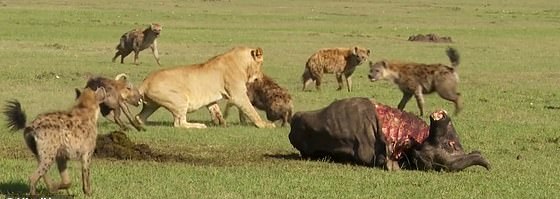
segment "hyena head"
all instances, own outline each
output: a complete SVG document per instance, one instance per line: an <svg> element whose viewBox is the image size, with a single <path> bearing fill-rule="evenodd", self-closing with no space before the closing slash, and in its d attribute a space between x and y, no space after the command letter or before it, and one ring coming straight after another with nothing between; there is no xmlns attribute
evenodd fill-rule
<svg viewBox="0 0 560 199"><path fill-rule="evenodd" d="M356 46L352 48L352 59L355 61L356 65L359 65L368 60L369 54L370 56L370 51L369 49L361 48L357 46Z"/></svg>
<svg viewBox="0 0 560 199"><path fill-rule="evenodd" d="M152 31L153 32L157 35L159 35L162 29L162 25L161 25L157 23L152 23L150 27L150 28Z"/></svg>
<svg viewBox="0 0 560 199"><path fill-rule="evenodd" d="M141 96L138 89L134 87L132 83L128 81L128 77L126 74L122 73L115 77L115 80L119 83L124 85L122 90L118 91L122 99L126 102L132 105L137 106L141 104Z"/></svg>
<svg viewBox="0 0 560 199"><path fill-rule="evenodd" d="M387 61L383 61L385 60L377 62L374 65L374 63L370 61L369 64L370 70L368 76L371 82L376 81L381 79L385 79L389 77L391 72L390 73L390 69L388 69L388 65Z"/></svg>

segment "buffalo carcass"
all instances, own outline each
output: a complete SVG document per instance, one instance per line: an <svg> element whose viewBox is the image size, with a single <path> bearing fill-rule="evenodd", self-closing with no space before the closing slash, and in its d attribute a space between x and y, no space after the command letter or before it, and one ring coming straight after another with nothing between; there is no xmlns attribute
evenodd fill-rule
<svg viewBox="0 0 560 199"><path fill-rule="evenodd" d="M487 160L482 157L479 152L464 153L458 137L449 117L445 111L437 111L431 114L430 127L421 119L414 115L364 98L351 98L343 100L336 101L324 109L308 112L299 112L294 115L292 122L292 127L289 137L293 146L298 149L304 158L336 157L334 160L348 160L368 165L385 166L390 169L397 169L401 167L407 169L459 171L473 165L479 165L489 169L490 165ZM398 161L399 165L395 165Z"/></svg>
<svg viewBox="0 0 560 199"><path fill-rule="evenodd" d="M380 124L377 118L375 108L370 100L366 98L350 98L335 101L325 108L319 110L306 112L298 112L293 115L291 123L291 130L289 134L289 139L291 143L296 149L300 151L302 158L308 158L315 159L327 157L334 161L345 162L353 162L369 166L383 166L386 164L387 148L385 136L382 132Z"/></svg>

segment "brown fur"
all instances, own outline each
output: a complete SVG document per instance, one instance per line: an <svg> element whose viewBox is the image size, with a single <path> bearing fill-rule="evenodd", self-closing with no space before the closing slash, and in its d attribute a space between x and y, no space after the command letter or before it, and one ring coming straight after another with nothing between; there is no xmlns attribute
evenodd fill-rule
<svg viewBox="0 0 560 199"><path fill-rule="evenodd" d="M352 82L351 77L356 67L368 59L370 54L370 50L356 46L352 48L339 48L321 49L310 57L306 63L305 70L302 76L303 84L302 90L305 91L308 84L315 80L316 88L319 91L322 80L323 73L334 73L337 79L338 85L339 86L337 90L341 90L343 86L342 78L344 77L346 80L348 92L350 92L352 88Z"/></svg>
<svg viewBox="0 0 560 199"><path fill-rule="evenodd" d="M107 100L100 105L100 110L103 116L106 117L112 112L113 116L114 122L118 124L121 130L128 130L128 126L124 124L120 118L121 110L132 125L138 130L145 130L140 124L136 124L133 120L129 109L126 103L136 106L140 105L141 101L141 97L137 88L136 88L128 81L128 77L124 73L116 76L115 79L111 79L103 77L90 77L85 86L86 87L94 90L100 87L102 87L106 90L107 94Z"/></svg>
<svg viewBox="0 0 560 199"><path fill-rule="evenodd" d="M35 196L37 182L42 176L50 192L55 192L61 189L68 189L70 186L70 179L67 169L67 161L70 159L80 158L82 165L82 177L83 191L87 196L92 194L90 171L90 165L95 146L97 134L97 123L99 108L99 104L105 100L105 89L99 89L96 91L86 88L77 100L77 104L68 111L60 111L41 114L36 117L36 119L26 126L26 119L25 114L21 108L20 103L16 101L9 102L4 112L8 120L8 127L12 130L17 130L24 129L24 138L28 146L34 154L39 164L37 170L29 177L30 185L30 194ZM61 176L61 184L53 184L46 174L55 160Z"/></svg>
<svg viewBox="0 0 560 199"><path fill-rule="evenodd" d="M289 94L287 89L283 88L275 82L269 77L263 74L262 78L260 78L251 83L247 83L247 94L250 100L252 105L258 109L266 112L267 118L268 120L273 122L278 120L282 120L282 126L285 126L285 124L290 122L292 115L293 105L291 95ZM227 118L227 116L232 104L228 103L226 107L225 114ZM242 123L245 123L245 118L241 111L239 116Z"/></svg>
<svg viewBox="0 0 560 199"><path fill-rule="evenodd" d="M263 121L251 104L247 94L246 84L258 78L262 75L261 68L263 61L263 53L261 48L236 47L223 54L213 57L204 63L158 70L151 73L145 79L139 89L144 101L142 111L136 116L137 122L144 123L149 116L160 107L163 106L174 115L174 127L195 128L206 128L206 124L196 123L188 123L186 117L187 113L197 110L204 105L210 109L219 109L217 102L224 98L228 100L241 109L244 114L248 116L255 125L260 128L267 127L274 127L274 124Z"/></svg>
<svg viewBox="0 0 560 199"><path fill-rule="evenodd" d="M158 65L161 65L157 46L157 39L162 29L162 25L154 23L144 30L140 29L135 29L125 33L121 36L119 44L115 47L117 51L111 62L115 62L117 57L121 56L121 64L124 63L124 58L128 56L132 52L134 52L134 64L138 65L138 56L139 52L149 47L152 51L154 57Z"/></svg>
<svg viewBox="0 0 560 199"><path fill-rule="evenodd" d="M424 110L423 106L424 102L423 94L427 94L437 92L443 98L455 103L455 113L459 113L462 108L461 94L457 92L457 87L459 79L457 71L457 67L459 64L459 55L455 49L449 48L447 53L452 65L448 66L443 64L438 64L404 63L393 61L380 61L374 64L370 62L370 72L368 76L371 81L375 81L381 79L386 79L396 84L403 93L403 96L397 108L403 110L406 104L412 96L415 96L420 111L420 115L423 115Z"/></svg>

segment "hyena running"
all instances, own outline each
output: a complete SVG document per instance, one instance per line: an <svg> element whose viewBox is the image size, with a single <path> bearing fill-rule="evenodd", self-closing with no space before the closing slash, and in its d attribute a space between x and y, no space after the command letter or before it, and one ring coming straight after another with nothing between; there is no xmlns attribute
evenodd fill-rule
<svg viewBox="0 0 560 199"><path fill-rule="evenodd" d="M90 165L95 146L97 134L97 122L99 110L99 104L105 100L106 93L103 88L94 91L86 87L82 92L75 105L68 111L60 111L40 114L30 123L26 125L26 116L21 107L21 104L17 101L9 101L5 108L4 113L7 118L8 129L14 131L23 129L24 139L28 147L34 154L38 162L38 166L34 173L29 177L31 195L36 195L36 186L39 179L43 178L50 192L56 192L61 189L68 189L71 184L67 166L67 160L77 158L81 160L82 168L82 178L83 192L88 196L92 194L90 171ZM47 174L50 167L55 160L61 177L61 182L58 184L53 184Z"/></svg>
<svg viewBox="0 0 560 199"><path fill-rule="evenodd" d="M396 84L403 93L403 97L398 105L398 109L403 110L406 104L412 96L415 96L421 117L424 111L423 105L425 101L423 95L436 92L444 99L451 101L455 104L455 114L459 113L462 108L462 103L460 93L456 91L459 80L457 69L460 57L456 49L450 47L446 50L452 66L441 64L426 64L407 62L409 63L403 63L395 61L380 61L374 64L370 61L370 72L368 77L372 82L377 80L384 79L388 80Z"/></svg>
<svg viewBox="0 0 560 199"><path fill-rule="evenodd" d="M123 34L120 39L119 43L116 47L117 51L111 62L114 62L118 56L121 56L121 64L124 63L124 58L134 51L134 64L138 65L138 56L139 52L149 47L152 51L153 55L156 60L157 64L160 65L159 55L157 45L157 39L159 36L162 29L162 25L153 22L150 26L143 30L141 29L135 29Z"/></svg>

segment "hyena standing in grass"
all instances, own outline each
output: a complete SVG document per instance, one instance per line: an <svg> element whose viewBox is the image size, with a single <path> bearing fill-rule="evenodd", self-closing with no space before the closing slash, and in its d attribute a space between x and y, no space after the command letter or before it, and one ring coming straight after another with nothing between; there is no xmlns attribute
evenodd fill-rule
<svg viewBox="0 0 560 199"><path fill-rule="evenodd" d="M380 61L374 64L370 61L370 72L368 77L372 82L381 79L385 79L397 84L399 88L403 93L403 97L398 105L398 109L403 110L406 104L413 95L416 99L419 109L421 117L424 111L423 107L424 101L423 95L436 92L444 99L451 101L455 104L455 114L459 113L462 108L461 96L457 91L457 87L459 80L457 69L460 57L456 49L448 47L447 54L451 62L451 66L440 64L425 64L408 62L404 63L393 61Z"/></svg>
<svg viewBox="0 0 560 199"><path fill-rule="evenodd" d="M30 183L30 195L36 195L36 186L39 179L43 178L50 192L56 192L61 189L68 189L71 183L67 168L67 162L69 159L80 158L82 166L82 179L83 191L88 197L92 193L90 173L90 165L95 146L97 134L97 122L99 110L99 104L105 100L106 93L103 88L94 91L86 87L82 92L75 105L68 111L60 111L41 114L36 117L31 123L26 125L26 116L21 107L21 104L17 101L9 101L5 108L4 113L7 118L8 129L15 131L23 129L24 139L28 147L34 154L38 162L38 167L29 179ZM61 178L60 184L53 184L47 174L50 166L56 161Z"/></svg>
<svg viewBox="0 0 560 199"><path fill-rule="evenodd" d="M285 126L285 124L290 122L292 115L293 105L291 95L289 94L287 89L283 88L275 82L269 77L263 74L261 78L259 78L252 82L247 84L247 94L249 98L252 105L257 109L262 110L266 112L267 119L272 122L280 120L282 121L282 126ZM245 115L239 110L239 117L241 122L245 124ZM225 116L227 117L229 110L233 104L229 103L226 105Z"/></svg>
<svg viewBox="0 0 560 199"><path fill-rule="evenodd" d="M339 86L337 90L341 90L343 86L342 78L345 77L348 91L349 93L352 89L352 83L351 76L358 65L367 60L370 54L370 49L361 48L356 46L352 48L337 48L321 49L310 57L307 62L302 76L303 82L302 92L306 90L307 86L311 81L315 81L316 89L319 91L322 80L323 73L334 73L336 77Z"/></svg>
<svg viewBox="0 0 560 199"><path fill-rule="evenodd" d="M120 39L119 43L116 47L117 51L111 62L114 62L118 56L121 56L121 65L124 61L124 58L134 51L134 64L138 65L138 56L139 52L149 47L152 51L153 55L156 60L157 64L160 65L159 55L157 45L157 39L159 36L162 29L162 25L154 23L144 30L140 29L135 29L123 34Z"/></svg>

